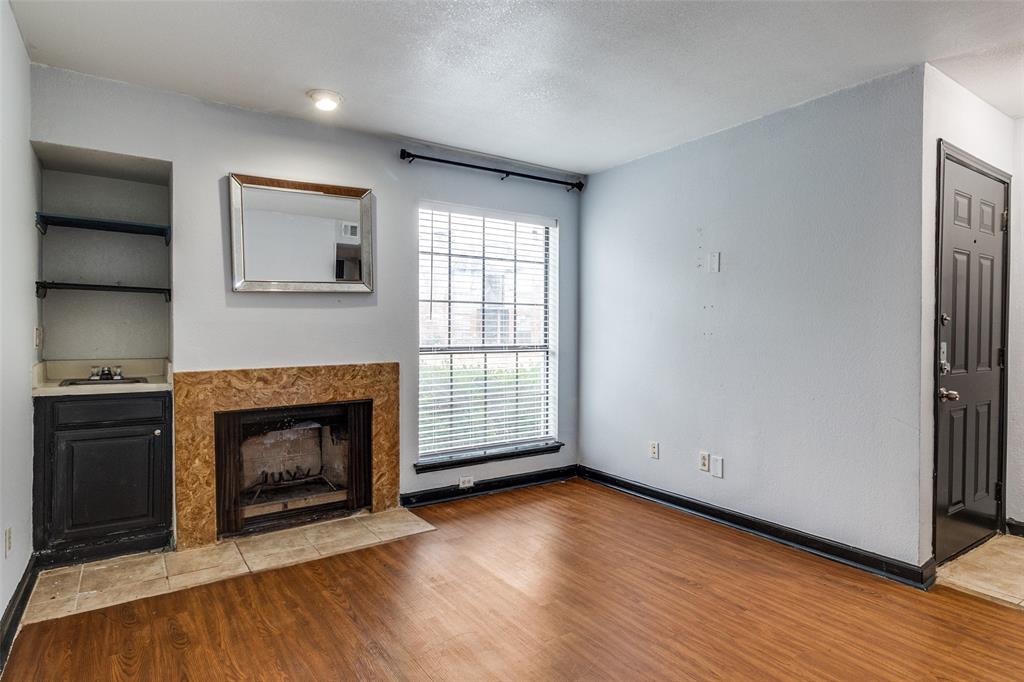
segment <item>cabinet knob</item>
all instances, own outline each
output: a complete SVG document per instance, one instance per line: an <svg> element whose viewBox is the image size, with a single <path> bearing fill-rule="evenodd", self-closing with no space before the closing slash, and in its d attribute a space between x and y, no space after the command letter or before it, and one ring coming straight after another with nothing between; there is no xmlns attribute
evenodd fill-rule
<svg viewBox="0 0 1024 682"><path fill-rule="evenodd" d="M155 429L153 433L154 436L158 436L162 435L162 433L161 429Z"/></svg>

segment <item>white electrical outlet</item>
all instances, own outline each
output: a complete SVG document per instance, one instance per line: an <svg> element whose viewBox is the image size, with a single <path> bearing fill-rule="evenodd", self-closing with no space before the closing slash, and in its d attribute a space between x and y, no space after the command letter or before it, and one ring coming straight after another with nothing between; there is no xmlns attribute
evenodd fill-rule
<svg viewBox="0 0 1024 682"><path fill-rule="evenodd" d="M699 470L703 472L710 472L710 460L711 456L709 452L704 451L700 451L699 456Z"/></svg>
<svg viewBox="0 0 1024 682"><path fill-rule="evenodd" d="M711 456L711 476L718 478L724 478L724 461L722 457L718 456Z"/></svg>
<svg viewBox="0 0 1024 682"><path fill-rule="evenodd" d="M12 528L9 527L4 530L4 558L6 559L12 551L13 541L12 532L13 534Z"/></svg>
<svg viewBox="0 0 1024 682"><path fill-rule="evenodd" d="M660 459L660 447L659 442L655 441L649 441L649 454L650 458L655 459Z"/></svg>
<svg viewBox="0 0 1024 682"><path fill-rule="evenodd" d="M472 488L475 484L474 481L474 477L470 475L463 475L459 477L459 488L462 489Z"/></svg>

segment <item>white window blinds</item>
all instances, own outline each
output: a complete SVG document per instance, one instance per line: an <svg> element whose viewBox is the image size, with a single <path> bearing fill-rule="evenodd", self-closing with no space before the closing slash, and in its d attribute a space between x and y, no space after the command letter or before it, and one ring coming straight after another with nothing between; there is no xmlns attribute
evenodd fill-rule
<svg viewBox="0 0 1024 682"><path fill-rule="evenodd" d="M557 222L541 219L495 214L472 209L425 207L419 210L420 354L419 381L419 454L421 460L475 453L491 448L552 439L556 436Z"/></svg>

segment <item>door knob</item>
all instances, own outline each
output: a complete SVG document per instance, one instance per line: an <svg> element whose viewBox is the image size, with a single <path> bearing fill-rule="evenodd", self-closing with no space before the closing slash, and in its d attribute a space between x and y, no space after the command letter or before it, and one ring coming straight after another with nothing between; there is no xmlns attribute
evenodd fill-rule
<svg viewBox="0 0 1024 682"><path fill-rule="evenodd" d="M941 402L952 401L959 401L960 397L958 391L948 390L944 388L939 388L938 393L938 397Z"/></svg>
<svg viewBox="0 0 1024 682"><path fill-rule="evenodd" d="M154 436L158 436L162 435L162 431L160 429L156 429L153 433Z"/></svg>

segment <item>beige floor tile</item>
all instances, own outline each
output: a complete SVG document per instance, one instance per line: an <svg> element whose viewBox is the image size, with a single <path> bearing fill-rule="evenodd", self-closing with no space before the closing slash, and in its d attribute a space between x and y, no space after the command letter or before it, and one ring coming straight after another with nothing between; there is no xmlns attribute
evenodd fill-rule
<svg viewBox="0 0 1024 682"><path fill-rule="evenodd" d="M967 582L946 578L940 578L936 582L943 586L971 594L975 596L1009 606L1020 606L1022 599L996 591L985 585L977 585Z"/></svg>
<svg viewBox="0 0 1024 682"><path fill-rule="evenodd" d="M225 563L214 566L185 573L178 574L168 577L169 590L173 591L210 583L249 573L249 569L239 553L237 562Z"/></svg>
<svg viewBox="0 0 1024 682"><path fill-rule="evenodd" d="M42 621L69 615L75 612L78 598L77 593L72 596L58 599L47 599L31 600L27 607L21 622L25 624Z"/></svg>
<svg viewBox="0 0 1024 682"><path fill-rule="evenodd" d="M940 567L937 572L939 582L955 589L960 589L1001 602L1020 605L1024 598L1024 538L1009 536L996 536L976 549Z"/></svg>
<svg viewBox="0 0 1024 682"><path fill-rule="evenodd" d="M213 568L224 565L232 565L244 562L240 553L234 542L225 542L214 545L188 550L165 553L166 570L168 578L179 575Z"/></svg>
<svg viewBox="0 0 1024 682"><path fill-rule="evenodd" d="M292 565L320 558L320 554L312 544L306 544L293 547L284 551L257 553L242 550L245 561L251 571L256 572Z"/></svg>
<svg viewBox="0 0 1024 682"><path fill-rule="evenodd" d="M127 584L117 587L110 587L101 591L80 592L76 612L83 612L167 593L169 589L169 584L167 578L161 577L155 579Z"/></svg>
<svg viewBox="0 0 1024 682"><path fill-rule="evenodd" d="M169 587L172 591L209 583L250 572L248 567L234 542L225 542L217 545L179 552L168 553L165 558L167 567Z"/></svg>
<svg viewBox="0 0 1024 682"><path fill-rule="evenodd" d="M381 543L379 538L365 526L360 519L348 518L305 528L305 535L321 555L325 556L353 550Z"/></svg>
<svg viewBox="0 0 1024 682"><path fill-rule="evenodd" d="M68 573L80 573L83 566L82 564L77 564L73 565L41 570L38 577L51 576L56 576Z"/></svg>
<svg viewBox="0 0 1024 682"><path fill-rule="evenodd" d="M369 515L360 519L369 529L382 540L391 540L418 533L434 530L433 526L406 509L398 509Z"/></svg>
<svg viewBox="0 0 1024 682"><path fill-rule="evenodd" d="M356 545L363 545L377 543L381 540L375 536L362 520L357 518L344 518L334 521L306 526L303 530L303 534L312 545L339 544L349 543Z"/></svg>
<svg viewBox="0 0 1024 682"><path fill-rule="evenodd" d="M142 583L166 577L164 554L145 554L128 556L84 565L81 582L79 589L81 593L95 592Z"/></svg>
<svg viewBox="0 0 1024 682"><path fill-rule="evenodd" d="M302 528L298 527L286 530L244 537L236 540L236 545L246 559L251 555L277 553L311 547L311 543L307 539Z"/></svg>
<svg viewBox="0 0 1024 682"><path fill-rule="evenodd" d="M38 577L29 603L45 601L57 601L73 597L78 594L82 570L82 565L69 567L41 572Z"/></svg>

